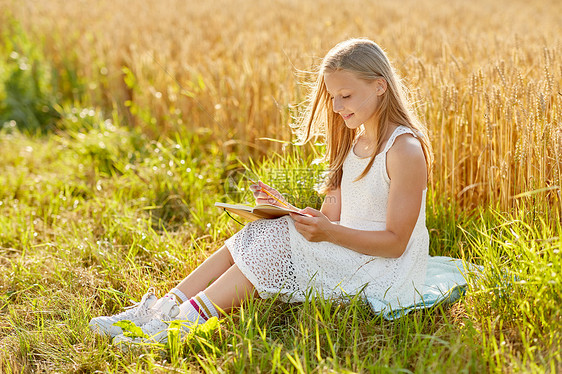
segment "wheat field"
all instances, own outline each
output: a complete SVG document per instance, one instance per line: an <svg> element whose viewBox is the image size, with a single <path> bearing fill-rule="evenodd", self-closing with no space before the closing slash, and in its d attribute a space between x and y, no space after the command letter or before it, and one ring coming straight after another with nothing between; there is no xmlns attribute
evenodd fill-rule
<svg viewBox="0 0 562 374"><path fill-rule="evenodd" d="M559 214L561 205L562 123L561 3L557 1L413 1L341 2L321 1L226 1L194 2L174 0L137 2L123 1L4 1L2 7L15 16L32 36L43 41L46 56L81 89L69 87L71 94L107 108L120 107L132 123L153 136L165 135L182 128L210 131L218 144L244 157L262 155L271 150L279 151L283 145L268 139L293 140L289 127L305 97L302 71L312 71L330 47L345 38L363 36L373 39L385 49L409 87L419 115L429 127L436 156L432 184L438 193L470 209L488 202L505 210L545 202Z"/></svg>

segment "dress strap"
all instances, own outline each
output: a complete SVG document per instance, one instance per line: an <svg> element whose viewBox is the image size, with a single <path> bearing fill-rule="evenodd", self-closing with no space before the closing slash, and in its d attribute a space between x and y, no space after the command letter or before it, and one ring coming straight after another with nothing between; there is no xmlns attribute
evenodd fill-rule
<svg viewBox="0 0 562 374"><path fill-rule="evenodd" d="M410 134L417 138L417 134L413 130L406 126L402 125L399 125L393 132L388 140L382 153L386 153L392 146L397 137L404 134Z"/></svg>

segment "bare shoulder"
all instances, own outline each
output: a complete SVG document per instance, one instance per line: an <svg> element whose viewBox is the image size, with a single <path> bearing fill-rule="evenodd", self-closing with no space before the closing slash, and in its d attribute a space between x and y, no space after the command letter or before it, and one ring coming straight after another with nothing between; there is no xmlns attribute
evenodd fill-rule
<svg viewBox="0 0 562 374"><path fill-rule="evenodd" d="M391 180L395 176L410 176L414 178L421 178L422 175L425 185L427 178L427 170L426 161L420 141L411 134L402 134L396 138L394 143L388 151L387 156L387 171Z"/></svg>
<svg viewBox="0 0 562 374"><path fill-rule="evenodd" d="M425 159L420 141L415 137L412 134L406 133L397 136L393 144L388 151L388 156L395 157L411 157L420 156L424 161Z"/></svg>

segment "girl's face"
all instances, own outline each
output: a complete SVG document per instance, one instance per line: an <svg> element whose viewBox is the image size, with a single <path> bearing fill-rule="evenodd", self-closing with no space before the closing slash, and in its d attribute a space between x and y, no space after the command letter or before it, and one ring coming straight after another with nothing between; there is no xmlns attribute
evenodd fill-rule
<svg viewBox="0 0 562 374"><path fill-rule="evenodd" d="M357 128L364 123L366 126L375 125L376 121L375 116L375 112L378 107L380 101L380 97L384 92L384 88L379 79L369 82L358 78L354 73L344 70L338 70L333 72L325 73L324 78L325 86L332 100L334 113L335 112L341 115L347 127L351 129Z"/></svg>

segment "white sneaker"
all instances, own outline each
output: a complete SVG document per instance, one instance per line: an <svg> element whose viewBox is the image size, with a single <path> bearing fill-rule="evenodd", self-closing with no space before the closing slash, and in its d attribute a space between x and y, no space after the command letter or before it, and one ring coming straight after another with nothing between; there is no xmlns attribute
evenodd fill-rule
<svg viewBox="0 0 562 374"><path fill-rule="evenodd" d="M142 326L141 329L146 336L144 337L131 338L123 334L116 336L113 340L113 344L123 348L129 345L136 344L141 344L160 343L165 344L168 340L168 331L169 323L180 319L176 319L180 311L174 297L166 297L160 300L158 309L156 312L157 317ZM187 334L191 328L187 326L191 324L186 320L186 324L181 326L180 334Z"/></svg>
<svg viewBox="0 0 562 374"><path fill-rule="evenodd" d="M151 287L138 303L126 308L126 311L112 316L102 316L93 318L88 325L92 331L101 335L108 335L112 337L119 335L123 333L122 329L113 324L120 321L129 320L135 323L139 327L148 322L154 318L154 310L152 308L157 300L153 287Z"/></svg>

